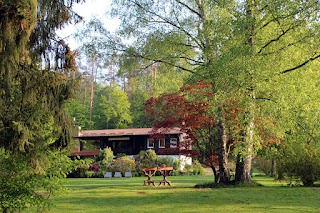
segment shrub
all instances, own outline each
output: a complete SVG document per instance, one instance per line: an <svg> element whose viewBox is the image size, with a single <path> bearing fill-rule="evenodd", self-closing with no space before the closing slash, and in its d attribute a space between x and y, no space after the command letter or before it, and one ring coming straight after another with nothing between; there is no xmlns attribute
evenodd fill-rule
<svg viewBox="0 0 320 213"><path fill-rule="evenodd" d="M173 158L167 156L165 157L159 157L157 158L157 162L158 166L166 166L173 167L174 170L178 169L179 165L179 161Z"/></svg>
<svg viewBox="0 0 320 213"><path fill-rule="evenodd" d="M119 171L123 173L127 172L125 171L130 171L134 170L134 169L136 165L134 159L132 159L126 156L122 157L121 157L115 160L114 160L112 165L113 171Z"/></svg>
<svg viewBox="0 0 320 213"><path fill-rule="evenodd" d="M204 175L205 173L204 169L198 160L194 160L193 165L192 163L193 170L193 174L196 175Z"/></svg>
<svg viewBox="0 0 320 213"><path fill-rule="evenodd" d="M286 146L284 150L286 157L283 164L284 170L290 178L292 180L295 176L300 178L304 186L312 186L315 181L319 179L320 175L320 149L313 144L294 142L290 142L290 146Z"/></svg>
<svg viewBox="0 0 320 213"><path fill-rule="evenodd" d="M94 176L95 172L96 171L86 171L85 173L85 177L86 177L90 178Z"/></svg>
<svg viewBox="0 0 320 213"><path fill-rule="evenodd" d="M96 161L100 164L101 167L106 167L110 166L114 157L114 154L110 147L107 147L102 150L101 148L100 151L100 152L97 158L96 157Z"/></svg>
<svg viewBox="0 0 320 213"><path fill-rule="evenodd" d="M95 160L91 159L88 158L86 159L75 160L74 162L76 166L78 175L75 176L83 177L87 177L86 172L89 171L90 168L94 161Z"/></svg>
<svg viewBox="0 0 320 213"><path fill-rule="evenodd" d="M153 167L157 166L157 161L158 157L154 150L149 149L149 150L144 151L140 151L138 159L140 167Z"/></svg>
<svg viewBox="0 0 320 213"><path fill-rule="evenodd" d="M93 163L90 168L90 171L97 172L98 172L100 168L99 164L95 163Z"/></svg>

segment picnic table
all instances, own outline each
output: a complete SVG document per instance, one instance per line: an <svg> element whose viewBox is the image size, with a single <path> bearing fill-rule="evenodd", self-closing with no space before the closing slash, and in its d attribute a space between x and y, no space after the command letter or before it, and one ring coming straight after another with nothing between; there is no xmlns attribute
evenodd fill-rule
<svg viewBox="0 0 320 213"><path fill-rule="evenodd" d="M151 176L152 178L153 174L154 176L157 170L157 167L150 167L146 168L142 168L143 173L144 171L145 176L149 177L147 178L149 179L144 181L144 185L148 185L153 184L151 185L155 186L155 184L153 180L151 180Z"/></svg>
<svg viewBox="0 0 320 213"><path fill-rule="evenodd" d="M158 167L158 169L163 177L163 178L162 182L161 180L159 185L160 187L163 183L164 187L167 183L170 187L171 185L171 180L170 182L167 178L167 176L171 175L172 171L173 171L173 167Z"/></svg>

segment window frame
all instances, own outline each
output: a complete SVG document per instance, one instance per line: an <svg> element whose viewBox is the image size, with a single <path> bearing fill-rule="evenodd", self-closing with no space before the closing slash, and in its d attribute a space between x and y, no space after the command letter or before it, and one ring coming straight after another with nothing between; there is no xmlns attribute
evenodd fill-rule
<svg viewBox="0 0 320 213"><path fill-rule="evenodd" d="M155 142L153 138L148 138L147 143L147 148L150 149L154 149L155 145ZM150 145L151 143L150 143L152 140L152 146Z"/></svg>
<svg viewBox="0 0 320 213"><path fill-rule="evenodd" d="M176 138L170 138L170 148L177 148L178 146L178 139ZM173 145L173 141L175 144L176 145Z"/></svg>
<svg viewBox="0 0 320 213"><path fill-rule="evenodd" d="M166 148L165 145L166 145L165 140L165 138L161 138L163 139L159 139L158 142L158 147L161 148ZM161 142L163 142L163 146L161 146Z"/></svg>

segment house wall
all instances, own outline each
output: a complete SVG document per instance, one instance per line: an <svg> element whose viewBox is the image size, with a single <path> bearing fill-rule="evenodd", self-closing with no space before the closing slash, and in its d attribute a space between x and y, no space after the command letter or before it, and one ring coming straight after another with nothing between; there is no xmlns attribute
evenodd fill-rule
<svg viewBox="0 0 320 213"><path fill-rule="evenodd" d="M134 135L116 136L112 136L94 137L80 138L83 140L96 141L93 143L97 145L96 149L110 147L114 153L114 155L121 153L123 153L133 158L134 155L138 155L141 150L146 150L150 149L154 150L159 157L170 157L180 161L180 169L184 169L186 164L192 164L192 158L184 155L179 155L179 144L183 139L184 135L180 134L181 135L175 134L165 135L164 140L165 138L165 148L160 148L158 139L155 139L154 148L148 148L148 139L150 139L150 135ZM177 146L178 147L174 148L170 146L170 142L171 138L177 138ZM83 147L80 142L80 147L81 151Z"/></svg>
<svg viewBox="0 0 320 213"><path fill-rule="evenodd" d="M176 160L179 160L180 164L180 170L183 170L184 169L186 165L191 165L192 163L192 157L188 157L184 155L158 155L158 157L168 157L172 158Z"/></svg>
<svg viewBox="0 0 320 213"><path fill-rule="evenodd" d="M145 150L152 149L159 155L175 155L179 154L179 148L180 138L178 134L174 135L167 135L164 137L165 141L165 148L160 147L159 140L154 138L154 147L148 147L148 140L151 139L149 135L120 136L116 136L94 137L81 138L82 141L90 141L90 143L96 144L96 149L110 147L115 155L121 153L128 155L138 155L141 150ZM170 142L172 138L177 140L177 144L176 148L171 147ZM84 150L83 143L79 143L79 151Z"/></svg>

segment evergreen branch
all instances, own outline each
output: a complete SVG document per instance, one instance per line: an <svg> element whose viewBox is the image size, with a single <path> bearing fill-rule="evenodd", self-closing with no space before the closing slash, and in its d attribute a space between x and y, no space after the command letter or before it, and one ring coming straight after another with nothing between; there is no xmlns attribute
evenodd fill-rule
<svg viewBox="0 0 320 213"><path fill-rule="evenodd" d="M320 54L319 54L315 55L315 56L308 59L302 63L297 65L296 66L285 70L279 73L280 74L284 74L298 69L304 66L310 62L311 62L319 58L320 56Z"/></svg>

